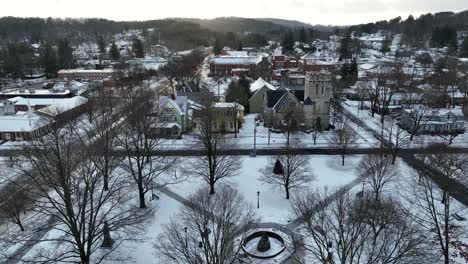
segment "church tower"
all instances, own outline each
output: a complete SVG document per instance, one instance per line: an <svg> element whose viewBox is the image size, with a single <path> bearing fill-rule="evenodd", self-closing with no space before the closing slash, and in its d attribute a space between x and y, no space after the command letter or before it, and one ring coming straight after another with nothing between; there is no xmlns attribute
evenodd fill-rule
<svg viewBox="0 0 468 264"><path fill-rule="evenodd" d="M307 128L311 129L316 127L320 122L320 129L327 129L329 126L330 100L332 92L332 77L331 73L325 70L315 71L307 72L305 77L304 100L304 106L305 124Z"/></svg>

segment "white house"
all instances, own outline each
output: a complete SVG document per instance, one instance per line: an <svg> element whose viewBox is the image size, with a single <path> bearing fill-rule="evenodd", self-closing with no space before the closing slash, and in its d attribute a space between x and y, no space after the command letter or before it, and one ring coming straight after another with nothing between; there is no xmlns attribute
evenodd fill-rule
<svg viewBox="0 0 468 264"><path fill-rule="evenodd" d="M403 110L400 123L404 128L410 131L414 131L414 124L413 120L421 118L420 127L417 132L419 134L436 134L459 133L463 133L465 129L464 126L464 115L461 107L450 108L430 109L423 111L417 111L418 107L415 108ZM421 113L425 113L420 118Z"/></svg>

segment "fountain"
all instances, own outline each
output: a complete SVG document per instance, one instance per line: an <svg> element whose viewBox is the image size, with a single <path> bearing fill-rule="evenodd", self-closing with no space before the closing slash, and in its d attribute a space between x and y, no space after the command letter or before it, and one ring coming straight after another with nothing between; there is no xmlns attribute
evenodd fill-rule
<svg viewBox="0 0 468 264"><path fill-rule="evenodd" d="M253 230L250 234L246 236L242 243L242 249L248 256L259 259L268 259L273 258L277 256L283 252L286 248L285 241L280 234L274 230Z"/></svg>

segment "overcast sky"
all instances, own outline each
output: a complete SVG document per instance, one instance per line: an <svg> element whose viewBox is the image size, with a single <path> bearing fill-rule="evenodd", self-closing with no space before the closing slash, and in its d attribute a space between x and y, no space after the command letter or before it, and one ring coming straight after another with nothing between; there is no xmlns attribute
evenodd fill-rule
<svg viewBox="0 0 468 264"><path fill-rule="evenodd" d="M254 18L267 17L298 20L312 24L345 25L369 22L401 16L405 19L410 13L416 17L424 13L444 11L462 11L468 9L468 0L236 0L232 1L212 0L1 0L0 16L41 17L101 17L114 20L140 20L157 19L171 17L187 17L210 18L226 16L250 17Z"/></svg>

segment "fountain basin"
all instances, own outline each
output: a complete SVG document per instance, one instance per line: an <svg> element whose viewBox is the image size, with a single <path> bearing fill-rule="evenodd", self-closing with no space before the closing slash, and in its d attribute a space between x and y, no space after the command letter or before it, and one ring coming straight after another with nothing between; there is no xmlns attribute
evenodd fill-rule
<svg viewBox="0 0 468 264"><path fill-rule="evenodd" d="M283 252L286 248L285 242L281 235L273 231L262 230L258 230L253 232L245 237L242 243L242 249L248 256L259 259L266 259L273 258L277 256ZM269 250L262 252L257 250L257 246L261 238L264 234L268 237L270 242L270 246Z"/></svg>

